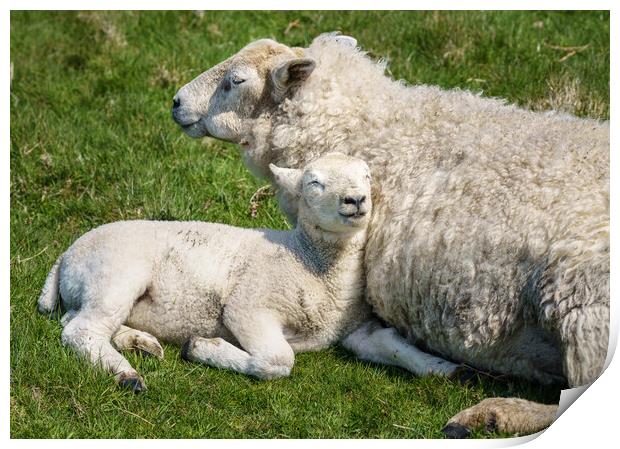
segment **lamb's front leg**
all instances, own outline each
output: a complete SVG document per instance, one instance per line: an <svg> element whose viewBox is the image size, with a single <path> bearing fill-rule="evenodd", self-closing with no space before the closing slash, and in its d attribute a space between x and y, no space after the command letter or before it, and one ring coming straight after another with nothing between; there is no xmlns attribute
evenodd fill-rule
<svg viewBox="0 0 620 449"><path fill-rule="evenodd" d="M458 365L420 350L408 342L392 327L384 328L377 320L370 320L347 336L341 342L342 346L354 353L358 358L382 364L398 366L407 370L419 376L433 374L451 377L458 376L463 369Z"/></svg>
<svg viewBox="0 0 620 449"><path fill-rule="evenodd" d="M256 315L252 322L236 323L227 326L247 352L220 338L212 338L192 337L183 347L181 355L184 359L202 363L218 368L229 369L261 379L271 379L288 376L291 371L294 361L294 353L282 334L281 325L269 316L262 315Z"/></svg>

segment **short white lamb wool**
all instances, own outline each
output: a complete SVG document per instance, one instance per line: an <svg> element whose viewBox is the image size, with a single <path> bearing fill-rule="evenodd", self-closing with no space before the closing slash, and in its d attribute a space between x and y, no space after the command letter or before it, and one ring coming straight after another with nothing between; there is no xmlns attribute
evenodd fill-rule
<svg viewBox="0 0 620 449"><path fill-rule="evenodd" d="M298 224L292 231L238 228L220 224L195 222L129 221L111 223L92 230L81 237L59 258L49 274L39 301L40 312L49 313L56 307L59 292L66 312L61 321L63 343L113 373L120 384L138 391L145 389L143 380L118 350L137 349L162 357L163 350L157 339L184 345L182 353L187 359L268 379L289 375L294 362L294 352L323 349L360 327L369 328L370 308L363 299L364 280L363 261L367 225L371 211L370 170L362 160L333 152L309 164L302 170L270 167L277 185L297 201ZM457 365L428 355L424 371L452 375Z"/></svg>

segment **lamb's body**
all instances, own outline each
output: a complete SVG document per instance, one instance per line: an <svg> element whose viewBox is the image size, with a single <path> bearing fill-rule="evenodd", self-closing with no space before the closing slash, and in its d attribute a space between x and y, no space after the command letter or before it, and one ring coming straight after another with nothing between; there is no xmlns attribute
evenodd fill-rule
<svg viewBox="0 0 620 449"><path fill-rule="evenodd" d="M119 294L105 304L112 310L132 309L124 323L133 328L147 332L166 342L183 345L191 336L220 337L236 342L223 322L223 311L226 306L229 320L231 311L247 311L246 322L260 312L268 312L284 325L290 343L303 342L303 348L326 347L368 319L361 300L363 284L361 267L362 245L351 248L350 257L338 257L330 251L316 252L303 233L282 231L237 228L214 223L184 222L129 221L108 224L88 232L74 243L62 257L60 291L65 308L76 311L85 306L90 291L114 285Z"/></svg>
<svg viewBox="0 0 620 449"><path fill-rule="evenodd" d="M464 91L425 86L408 86L385 77L383 65L374 63L357 49L323 34L308 49L289 48L271 41L258 41L183 87L175 98L174 117L192 137L208 134L240 143L248 168L265 177L270 162L299 167L331 148L365 159L373 171L375 204L366 251L367 299L382 318L416 342L452 359L488 370L516 375L545 383L566 379L571 387L591 382L601 373L607 351L609 316L609 123L554 113L536 113ZM254 104L253 98L238 87L235 115L219 84L230 73L248 73L242 66L255 65L259 74L266 72L265 89L277 93L286 87L282 60L289 61L289 77L297 77L284 100ZM280 195L280 204L294 222L296 216L286 195Z"/></svg>
<svg viewBox="0 0 620 449"><path fill-rule="evenodd" d="M306 170L271 168L281 187L297 198L300 220L293 231L246 229L211 223L139 221L117 222L99 227L80 237L59 259L50 272L39 301L39 309L47 314L55 308L59 292L67 312L63 319L63 342L115 374L121 384L140 390L144 388L143 381L118 350L139 349L160 356L164 354L158 340L184 345L183 354L188 359L266 379L289 375L294 362L294 352L324 349L361 327L354 335L364 335L366 330L374 328L370 319L370 307L363 300L364 281L363 254L371 205L369 168L363 161L338 154L330 154L306 166ZM457 366L436 357L415 354L423 363L401 363L408 369L422 373L453 374ZM409 353L413 351L403 342L394 352ZM366 347L382 340L380 332Z"/></svg>

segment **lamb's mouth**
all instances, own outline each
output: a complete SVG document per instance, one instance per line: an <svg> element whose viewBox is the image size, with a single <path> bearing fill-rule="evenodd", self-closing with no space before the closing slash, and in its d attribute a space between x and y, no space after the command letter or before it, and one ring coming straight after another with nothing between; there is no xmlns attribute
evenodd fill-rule
<svg viewBox="0 0 620 449"><path fill-rule="evenodd" d="M339 215L348 220L358 220L364 217L365 217L366 213L365 211L358 211L348 214L340 212L339 211Z"/></svg>

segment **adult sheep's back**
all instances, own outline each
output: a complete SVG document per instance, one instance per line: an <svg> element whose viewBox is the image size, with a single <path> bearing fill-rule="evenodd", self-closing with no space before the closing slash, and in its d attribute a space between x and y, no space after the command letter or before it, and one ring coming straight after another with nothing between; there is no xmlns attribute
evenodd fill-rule
<svg viewBox="0 0 620 449"><path fill-rule="evenodd" d="M432 132L403 137L402 144L414 150L400 152L398 158L386 159L380 168L382 202L378 200L367 249L368 296L378 313L414 340L438 352L480 368L514 374L544 382L560 379L570 361L563 360L560 335L563 315L571 308L595 303L606 309L609 296L609 127L604 123L564 115L534 113L459 91L435 93L433 88L415 87L433 92L432 100L421 109L433 114ZM606 350L607 330L601 327L593 356L579 364L595 364L590 376L596 376L602 367ZM581 372L568 375L570 383L586 381ZM583 288L583 295L570 294L569 290ZM571 279L566 278L565 271L573 271Z"/></svg>

